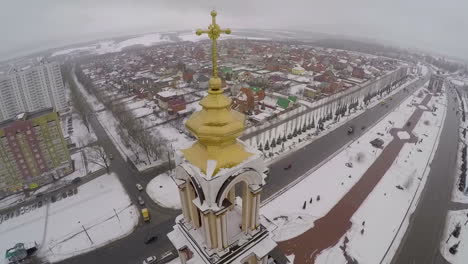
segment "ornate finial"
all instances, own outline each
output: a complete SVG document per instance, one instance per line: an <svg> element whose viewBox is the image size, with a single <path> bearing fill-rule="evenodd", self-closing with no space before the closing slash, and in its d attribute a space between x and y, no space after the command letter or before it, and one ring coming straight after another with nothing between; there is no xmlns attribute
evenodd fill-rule
<svg viewBox="0 0 468 264"><path fill-rule="evenodd" d="M183 150L184 156L190 163L196 166L206 173L208 166L208 162L215 161L216 167L213 173L210 177L214 175L222 168L230 168L240 163L251 155L236 139L244 132L244 124L245 116L237 111L231 109L231 100L223 94L221 80L218 76L217 71L217 52L216 41L219 37L221 33L230 34L231 29L221 29L216 23L216 18L217 14L215 10L211 11L212 21L207 30L197 30L195 34L199 35L207 33L212 42L212 52L213 74L209 81L209 86L208 95L199 102L203 109L192 114L186 123L186 127L191 133L197 137L197 142L193 144L190 148Z"/></svg>
<svg viewBox="0 0 468 264"><path fill-rule="evenodd" d="M229 29L221 29L219 25L217 24L216 23L216 19L217 13L214 9L211 12L212 19L212 23L208 26L208 30L197 29L196 33L199 36L205 33L208 34L209 37L212 41L212 64L213 68L212 75L213 79L218 79L217 50L217 44L216 40L220 37L221 33L230 34L231 34L231 30ZM219 87L211 87L210 85L210 91L217 91L221 88Z"/></svg>

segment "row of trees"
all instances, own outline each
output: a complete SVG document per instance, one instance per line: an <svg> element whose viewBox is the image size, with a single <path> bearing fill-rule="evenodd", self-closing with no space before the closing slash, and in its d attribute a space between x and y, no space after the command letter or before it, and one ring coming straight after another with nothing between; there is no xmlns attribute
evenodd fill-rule
<svg viewBox="0 0 468 264"><path fill-rule="evenodd" d="M85 99L81 95L77 88L76 84L72 78L69 65L67 65L62 68L62 75L64 79L65 85L69 86L71 100L73 107L75 113L77 113L90 133L90 128L89 119L92 111Z"/></svg>
<svg viewBox="0 0 468 264"><path fill-rule="evenodd" d="M312 121L309 125L303 124L302 128L295 128L291 134L290 132L287 136L285 135L281 136L280 134L276 139L273 139L270 144L269 140L266 141L264 146L260 143L257 148L261 151L266 150L266 151L270 150L270 147L273 148L280 145L285 142L294 138L303 133L305 133L309 130L315 128L315 121L313 118Z"/></svg>
<svg viewBox="0 0 468 264"><path fill-rule="evenodd" d="M466 155L467 147L465 144L462 149L462 159L461 172L459 178L459 191L464 192L466 187L466 172L467 168L466 159L467 153Z"/></svg>
<svg viewBox="0 0 468 264"><path fill-rule="evenodd" d="M149 164L161 158L163 153L167 151L166 146L167 142L159 133L158 131L150 131L146 129L143 123L135 117L125 104L118 103L114 103L112 96L109 96L111 87L107 86L102 89L97 89L92 81L88 76L84 74L81 68L78 66L74 69L78 80L88 92L94 95L113 115L119 122L119 123L116 129L125 146L131 150L135 156L138 163L140 162L147 163L141 159L137 146L139 146L143 151Z"/></svg>
<svg viewBox="0 0 468 264"><path fill-rule="evenodd" d="M356 98L354 98L349 102L344 103L340 101L336 107L334 115L332 109L328 110L318 119L317 123L318 129L323 130L325 122L329 121L333 119L336 121L341 117L345 116L347 111L350 114L352 109L356 110L359 105L359 100ZM286 136L279 136L275 139L269 139L266 141L264 147L261 143L257 146L260 151L267 150L273 148L302 133L307 131L309 129L315 128L315 120L313 117L310 123L309 121L309 125L304 124L302 128L295 128L292 133L290 133ZM367 105L371 99L378 95L382 97L384 93L390 94L392 85L385 86L386 87L374 92L366 94L363 99L363 103ZM399 81L393 83L393 85L397 85Z"/></svg>

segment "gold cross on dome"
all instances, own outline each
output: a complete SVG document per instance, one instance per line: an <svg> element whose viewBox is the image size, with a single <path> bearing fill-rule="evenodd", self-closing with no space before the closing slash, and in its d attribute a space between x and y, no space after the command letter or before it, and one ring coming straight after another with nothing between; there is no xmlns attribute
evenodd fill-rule
<svg viewBox="0 0 468 264"><path fill-rule="evenodd" d="M217 24L216 23L216 19L217 13L214 9L211 13L212 19L212 23L208 26L208 30L197 29L196 33L199 36L205 33L209 35L208 36L212 41L212 60L213 74L212 72L213 77L217 78L218 76L217 54L217 44L216 40L220 37L221 33L230 34L231 34L231 30L229 28L227 29L221 29L219 25Z"/></svg>

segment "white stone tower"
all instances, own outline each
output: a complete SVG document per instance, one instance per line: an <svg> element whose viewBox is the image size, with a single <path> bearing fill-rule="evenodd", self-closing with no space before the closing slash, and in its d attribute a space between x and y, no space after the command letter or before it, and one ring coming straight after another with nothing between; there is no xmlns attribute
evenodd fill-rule
<svg viewBox="0 0 468 264"><path fill-rule="evenodd" d="M276 246L270 235L267 222L259 215L260 197L266 176L263 172L267 169L260 154L256 149L252 149L238 139L244 129L244 116L230 108L231 100L224 95L221 86L221 81L217 75L216 40L221 33L231 34L229 29L223 30L216 24L216 11L211 11L212 22L207 31L198 30L197 35L207 33L212 41L213 75L209 82L208 96L201 101L202 110L193 114L185 125L189 131L197 137L197 141L188 149L177 151L176 156L177 167L174 178L179 190L183 214L177 217L173 231L167 235L178 251L181 263L238 263L242 264L275 263L270 254Z"/></svg>

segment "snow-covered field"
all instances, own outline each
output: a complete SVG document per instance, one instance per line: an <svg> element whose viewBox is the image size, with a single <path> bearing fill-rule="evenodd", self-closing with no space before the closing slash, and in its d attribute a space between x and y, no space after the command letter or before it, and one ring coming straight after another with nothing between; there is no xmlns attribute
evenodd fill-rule
<svg viewBox="0 0 468 264"><path fill-rule="evenodd" d="M181 209L181 204L178 189L174 181L166 172L157 176L149 182L145 190L152 200L161 206L176 209Z"/></svg>
<svg viewBox="0 0 468 264"><path fill-rule="evenodd" d="M457 211L449 211L447 215L446 222L442 239L440 246L441 253L444 258L448 261L453 264L463 264L467 263L468 257L468 225L467 227L468 219L468 210L459 210ZM454 255L449 252L449 248L453 246L458 243L459 243L456 254ZM460 227L460 233L458 238L454 237L452 234L458 224Z"/></svg>
<svg viewBox="0 0 468 264"><path fill-rule="evenodd" d="M0 251L4 252L18 242L31 243L39 243L38 255L52 262L59 261L94 249L131 233L138 222L139 216L137 208L131 204L130 200L115 174L102 176L77 188L78 192L72 196L58 200L54 203L45 204L41 207L3 222L0 225ZM91 238L92 243L84 232L83 226ZM6 263L3 258L1 263Z"/></svg>
<svg viewBox="0 0 468 264"><path fill-rule="evenodd" d="M122 41L118 42L114 41L103 41L92 45L62 50L54 52L51 56L53 57L55 56L71 54L71 53L86 52L90 54L95 54L99 55L108 53L119 52L125 48L130 47L135 45L150 46L158 43L165 42L170 42L169 38L158 33L152 33L132 38Z"/></svg>
<svg viewBox="0 0 468 264"><path fill-rule="evenodd" d="M436 105L438 109L434 116L432 112L424 112L413 132L423 142L416 144L405 144L394 162L382 179L369 195L366 200L351 219L352 227L341 239L339 243L333 247L328 249L318 256L316 263L342 263L343 253L341 247L346 237L349 240L346 245L348 255L355 259L359 263L390 263L393 256L397 249L409 223L409 217L415 209L430 170L430 163L437 148L439 137L445 117L446 105L446 95L439 97L433 97L428 104L429 106Z"/></svg>

